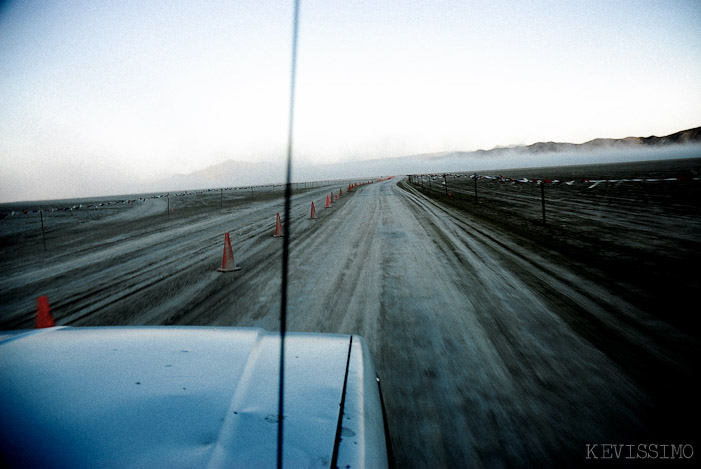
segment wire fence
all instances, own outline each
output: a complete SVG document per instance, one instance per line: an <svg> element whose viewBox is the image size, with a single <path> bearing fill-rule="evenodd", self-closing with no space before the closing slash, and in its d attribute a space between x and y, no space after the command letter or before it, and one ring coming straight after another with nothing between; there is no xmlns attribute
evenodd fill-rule
<svg viewBox="0 0 701 469"><path fill-rule="evenodd" d="M658 214L667 213L698 214L701 179L694 171L681 171L680 175L660 177L630 177L626 171L620 171L613 177L535 177L531 174L516 177L499 174L460 173L418 174L407 176L410 184L431 196L444 198L468 207L488 207L495 211L507 213L514 218L525 218L546 224L551 221L571 220L575 216L587 218L627 217L629 213L653 212Z"/></svg>
<svg viewBox="0 0 701 469"><path fill-rule="evenodd" d="M203 213L238 209L250 203L283 198L285 193L285 184L258 185L151 193L31 202L17 202L0 204L0 250L9 247L15 237L34 238L40 235L45 251L47 238L54 232L69 229L81 223L95 221L136 209L142 212L140 217L148 219L154 223L191 215L195 212ZM292 194L298 194L324 187L335 187L344 188L357 181L343 179L300 182L291 184Z"/></svg>

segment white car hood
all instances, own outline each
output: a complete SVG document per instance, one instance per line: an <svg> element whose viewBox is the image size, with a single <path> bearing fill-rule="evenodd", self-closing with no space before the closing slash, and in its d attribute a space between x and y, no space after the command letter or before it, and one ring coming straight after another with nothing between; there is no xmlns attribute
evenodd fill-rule
<svg viewBox="0 0 701 469"><path fill-rule="evenodd" d="M80 467L272 467L276 465L278 396L279 334L256 329L197 327L131 327L85 328L58 327L17 333L0 333L0 386L1 458L24 465ZM363 359L367 351L362 339L348 335L294 333L286 335L284 464L293 467L329 467L332 459L347 368L362 388L374 381L372 361ZM367 430L368 403L362 402L363 393L356 383L349 387L361 396L361 402L350 402L347 409L357 408L356 415L344 415L342 438L349 444L362 447L361 461L386 458L386 454L366 453L366 439L378 439L376 416L369 415L373 429ZM340 450L339 464L348 453ZM352 347L359 352L349 360Z"/></svg>

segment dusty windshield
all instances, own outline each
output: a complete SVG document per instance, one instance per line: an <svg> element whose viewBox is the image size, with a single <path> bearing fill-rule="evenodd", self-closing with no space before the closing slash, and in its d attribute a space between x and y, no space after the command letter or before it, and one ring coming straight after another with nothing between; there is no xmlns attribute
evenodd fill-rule
<svg viewBox="0 0 701 469"><path fill-rule="evenodd" d="M356 333L366 339L381 380L394 457L400 467L579 465L590 459L682 459L698 448L698 332L693 309L700 292L696 267L701 259L701 84L700 7L696 4L468 2L301 2L290 215L284 216L290 81L291 4L275 2L76 3L23 1L0 4L0 330L33 329L38 311L48 311L57 326L203 325L279 328L282 245L289 241L287 329L294 332Z"/></svg>

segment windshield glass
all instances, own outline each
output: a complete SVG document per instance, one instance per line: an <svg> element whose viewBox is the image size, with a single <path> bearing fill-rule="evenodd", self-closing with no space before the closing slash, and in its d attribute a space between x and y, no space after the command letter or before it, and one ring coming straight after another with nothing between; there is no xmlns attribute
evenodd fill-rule
<svg viewBox="0 0 701 469"><path fill-rule="evenodd" d="M16 2L0 4L0 330L33 329L39 311L50 315L56 326L237 326L279 331L283 245L288 242L287 331L360 334L371 352L382 387L394 457L398 466L475 466L570 465L607 457L647 459L686 455L698 440L698 335L693 306L701 293L694 269L701 257L701 59L701 8L697 3L579 2L301 2L289 214L285 215L293 2Z"/></svg>

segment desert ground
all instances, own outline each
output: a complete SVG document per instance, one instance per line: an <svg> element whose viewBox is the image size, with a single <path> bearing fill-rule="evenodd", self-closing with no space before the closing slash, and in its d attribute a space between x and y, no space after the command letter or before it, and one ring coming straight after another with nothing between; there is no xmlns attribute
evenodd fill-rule
<svg viewBox="0 0 701 469"><path fill-rule="evenodd" d="M348 193L346 181L295 186L287 228L290 244L288 331L356 333L366 338L382 381L394 456L398 467L477 467L582 465L587 462L587 444L690 444L699 449L698 299L701 232L701 159L502 171L493 176L550 180L544 187L547 221L543 224L540 185L478 178L476 199L469 174L372 180ZM77 326L134 325L204 325L279 328L282 240L273 236L276 212L284 212L283 190L278 188L214 191L152 197L0 205L0 329L32 328L38 295L47 295L57 324ZM239 272L219 274L225 232L229 231ZM325 196L341 189L344 194L324 209ZM311 201L319 218L309 219ZM659 179L655 181L625 181L621 179Z"/></svg>

